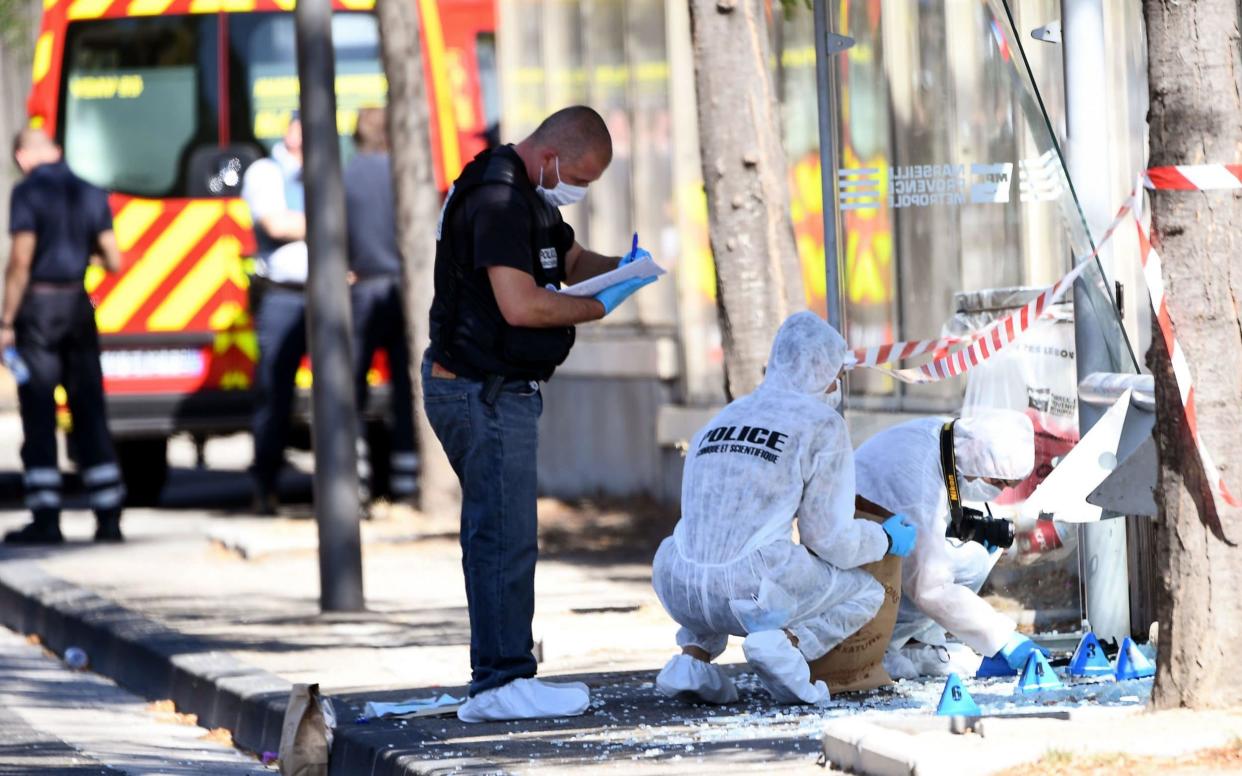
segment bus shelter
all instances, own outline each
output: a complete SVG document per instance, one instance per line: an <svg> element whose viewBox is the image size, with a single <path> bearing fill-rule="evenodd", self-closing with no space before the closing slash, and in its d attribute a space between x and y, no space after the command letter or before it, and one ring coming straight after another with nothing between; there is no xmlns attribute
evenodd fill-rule
<svg viewBox="0 0 1242 776"><path fill-rule="evenodd" d="M1123 32L1142 22L1115 10L1107 21L1100 3L949 0L916 3L885 0L815 0L813 14L828 316L855 348L941 338L940 352L952 352L999 320L1017 326L1022 307L1082 263L1087 265L1064 297L1047 308L1014 343L992 354L955 379L941 379L938 371L919 382L904 382L881 370L857 369L850 374L848 413L905 413L956 409L965 415L989 406L1024 411L1036 429L1036 470L1027 481L1001 498L1017 526L1017 548L1004 556L990 579L988 594L1031 617L1024 625L1040 633L1076 634L1088 622L1104 638L1146 633L1150 618L1150 519L1118 517L1079 498L1048 498L1070 474L1052 475L1100 420L1111 402L1080 403L1080 385L1098 385L1104 375L1136 375L1146 342L1140 295L1133 244L1121 238L1102 242L1110 218L1127 195L1126 177L1142 169L1142 121L1110 129L1105 92L1094 117L1090 90L1103 88L1103 74L1082 76L1083 67L1102 66L1108 35L1114 45L1142 45L1141 33L1127 42ZM1130 67L1111 74L1133 104L1124 119L1145 108L1141 50L1134 49ZM1109 129L1126 132L1129 144L1107 145Z"/></svg>

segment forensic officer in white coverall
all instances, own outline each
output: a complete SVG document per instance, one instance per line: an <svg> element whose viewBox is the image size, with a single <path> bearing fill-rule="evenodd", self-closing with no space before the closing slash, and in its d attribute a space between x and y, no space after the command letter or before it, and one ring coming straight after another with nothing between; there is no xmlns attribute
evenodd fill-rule
<svg viewBox="0 0 1242 776"><path fill-rule="evenodd" d="M733 682L711 661L724 651L729 635L744 636L743 651L764 686L779 703L817 703L828 699L828 689L822 681L811 683L808 662L819 658L874 617L883 600L883 587L859 566L892 554L905 555L914 544L914 529L898 514L883 525L856 518L853 454L845 422L834 408L840 401L839 379L848 347L836 330L810 312L792 315L777 332L762 385L753 393L731 403L692 439L685 462L680 519L672 535L661 544L653 564L653 584L663 606L680 626L676 641L683 651L664 666L656 686L666 696L726 704L738 698ZM801 540L792 539L795 518Z"/></svg>
<svg viewBox="0 0 1242 776"><path fill-rule="evenodd" d="M1027 478L1034 465L1033 427L1026 415L1012 410L985 410L948 424L949 418L922 418L896 425L870 438L855 453L858 494L887 510L907 514L919 530L913 553L902 564L902 600L885 667L896 678L966 671L973 674L981 656L997 656L1019 670L1035 645L1026 637L1016 632L1014 621L996 611L977 594L1001 552L985 543L945 537L951 523L951 505L947 483L945 454L951 454L960 491L959 500L978 503L995 500L1005 488ZM946 630L979 655L964 651L958 645L946 644Z"/></svg>

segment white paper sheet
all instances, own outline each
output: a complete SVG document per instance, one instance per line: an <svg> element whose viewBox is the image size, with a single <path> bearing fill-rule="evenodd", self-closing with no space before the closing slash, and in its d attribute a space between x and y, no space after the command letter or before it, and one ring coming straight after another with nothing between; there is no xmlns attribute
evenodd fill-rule
<svg viewBox="0 0 1242 776"><path fill-rule="evenodd" d="M559 292L576 297L592 297L607 288L623 281L640 278L658 277L667 273L652 258L643 258L612 271L594 277L580 283L563 287Z"/></svg>
<svg viewBox="0 0 1242 776"><path fill-rule="evenodd" d="M367 703L364 710L364 716L370 719L378 719L387 716L400 716L408 714L459 705L463 700L447 694L443 694L438 697L416 698L397 703L371 702Z"/></svg>

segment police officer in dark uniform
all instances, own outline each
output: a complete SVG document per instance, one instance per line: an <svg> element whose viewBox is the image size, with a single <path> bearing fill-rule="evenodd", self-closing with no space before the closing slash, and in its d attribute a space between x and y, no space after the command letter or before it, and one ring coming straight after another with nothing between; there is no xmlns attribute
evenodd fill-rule
<svg viewBox="0 0 1242 776"><path fill-rule="evenodd" d="M635 248L624 258L593 253L580 246L557 208L580 200L612 161L612 140L600 115L581 105L553 113L524 141L485 151L469 163L448 194L437 231L434 298L430 316L431 343L422 365L425 413L462 484L461 544L472 635L470 697L457 714L465 722L582 714L590 701L583 683L556 684L537 680L531 628L534 610L534 576L537 547L536 482L537 423L543 407L539 381L547 380L568 354L575 337L574 325L602 318L652 278L622 281L587 299L556 293L562 282L576 283L616 268L622 262L650 255Z"/></svg>
<svg viewBox="0 0 1242 776"><path fill-rule="evenodd" d="M26 504L33 514L33 523L4 537L8 543L60 543L61 476L58 470L55 387L64 385L73 419L73 433L81 476L97 519L96 541L121 541L120 520L125 493L106 419L98 336L92 304L82 285L89 261L98 260L110 273L120 271L121 258L112 229L112 220L106 194L76 176L61 159L60 150L41 129L25 129L14 138L13 155L26 178L13 189L10 206L11 253L5 276L3 306L0 310L0 350L14 346L30 375L17 387L24 435L21 454L25 471Z"/></svg>
<svg viewBox="0 0 1242 776"><path fill-rule="evenodd" d="M408 500L416 491L418 461L415 449L412 390L403 298L401 291L401 255L397 245L394 196L384 108L364 108L359 111L355 135L357 150L343 173L346 203L349 266L354 279L351 287L356 393L360 418L358 467L364 502L370 498L375 451L366 449L366 423L362 420L368 397L368 374L377 348L387 352L390 379L392 413L389 490L395 500Z"/></svg>

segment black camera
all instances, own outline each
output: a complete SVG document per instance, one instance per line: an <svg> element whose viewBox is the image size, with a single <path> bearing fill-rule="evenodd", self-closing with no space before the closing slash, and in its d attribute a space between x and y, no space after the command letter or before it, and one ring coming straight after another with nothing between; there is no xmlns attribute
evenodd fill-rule
<svg viewBox="0 0 1242 776"><path fill-rule="evenodd" d="M991 517L976 509L963 506L960 516L952 520L946 536L964 541L972 541L1004 549L1011 547L1015 539L1015 534L1012 522L1003 518Z"/></svg>

